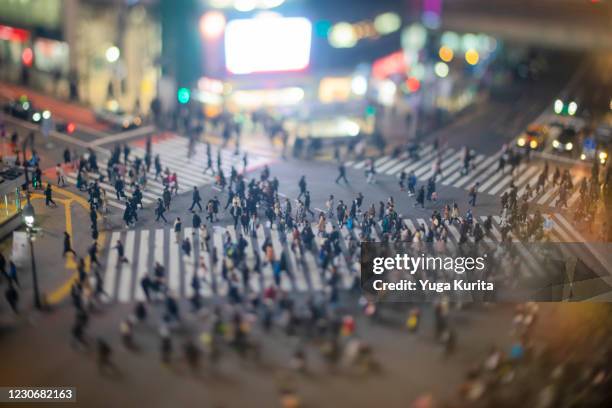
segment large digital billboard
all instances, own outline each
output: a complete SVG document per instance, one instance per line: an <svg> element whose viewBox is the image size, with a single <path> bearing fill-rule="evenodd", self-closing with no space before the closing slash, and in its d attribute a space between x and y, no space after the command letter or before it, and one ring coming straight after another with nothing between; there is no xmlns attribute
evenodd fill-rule
<svg viewBox="0 0 612 408"><path fill-rule="evenodd" d="M280 17L260 17L252 19L241 19L230 21L226 27L225 36L225 53L226 67L229 72L235 74L246 74L262 72L295 71L304 69L309 65L312 29L310 21L305 18L297 17L286 18Z"/></svg>

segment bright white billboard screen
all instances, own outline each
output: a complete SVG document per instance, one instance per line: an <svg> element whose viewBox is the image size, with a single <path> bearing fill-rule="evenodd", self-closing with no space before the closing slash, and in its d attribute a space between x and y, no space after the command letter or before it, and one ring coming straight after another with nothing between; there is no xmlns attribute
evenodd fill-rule
<svg viewBox="0 0 612 408"><path fill-rule="evenodd" d="M305 69L309 65L312 30L311 24L307 19L298 17L292 18L274 17L270 18L261 18L233 20L228 23L225 33L225 57L227 70L234 74L247 74L260 72L293 71Z"/></svg>

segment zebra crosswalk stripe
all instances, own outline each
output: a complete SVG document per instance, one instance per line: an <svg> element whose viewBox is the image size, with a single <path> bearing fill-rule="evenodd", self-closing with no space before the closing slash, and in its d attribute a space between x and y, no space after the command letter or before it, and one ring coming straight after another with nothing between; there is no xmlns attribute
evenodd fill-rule
<svg viewBox="0 0 612 408"><path fill-rule="evenodd" d="M404 159L403 155L400 155L399 157L391 159L377 168L377 172L382 173L386 172L389 169L399 163Z"/></svg>
<svg viewBox="0 0 612 408"><path fill-rule="evenodd" d="M430 150L421 152L419 159L415 161L408 159L397 165L388 170L385 174L390 175L394 175L404 171L407 173L420 167L429 162L432 158L436 156L437 153L438 152L432 149L428 149Z"/></svg>
<svg viewBox="0 0 612 408"><path fill-rule="evenodd" d="M415 172L415 176L422 180L427 180L433 176L434 172L434 165L435 161L432 161L432 164L429 166L424 166L420 169ZM446 149L442 156L442 160L440 164L440 169L444 169L447 164L449 163L449 159L452 160L454 156L454 149Z"/></svg>
<svg viewBox="0 0 612 408"><path fill-rule="evenodd" d="M137 272L136 276L135 289L135 299L138 301L145 301L145 295L140 284L142 278L144 278L148 271L149 243L149 238L150 230L142 230L140 233L140 237L137 266L136 270Z"/></svg>
<svg viewBox="0 0 612 408"><path fill-rule="evenodd" d="M453 238L458 242L460 239L460 232L459 232L457 227L453 224L449 224L451 225L447 225L447 227Z"/></svg>
<svg viewBox="0 0 612 408"><path fill-rule="evenodd" d="M485 168L485 171L479 174L474 181L475 184L477 182L481 184L488 180L491 175L492 174L498 171L496 166L495 166L493 162L492 162L486 166L483 165L482 167ZM495 160L498 160L501 155L501 151L494 156Z"/></svg>
<svg viewBox="0 0 612 408"><path fill-rule="evenodd" d="M511 174L507 174L501 181L497 182L495 186L493 186L489 192L489 194L494 195L501 191L503 189L507 190L510 183L514 180L514 176ZM483 186L482 185L481 191L486 191L487 187ZM519 168L519 173L524 170L524 166L523 169Z"/></svg>
<svg viewBox="0 0 612 408"><path fill-rule="evenodd" d="M155 261L167 266L166 273L168 286L172 293L182 297L194 295L191 283L195 273L202 279L201 292L204 296L227 296L228 284L222 276L223 247L226 230L233 243L237 242L238 233L231 227L216 227L212 228L211 247L208 251L200 249L199 236L192 239L194 229L185 227L182 234L192 240L192 252L187 256L176 241L172 228L167 228L121 231L112 231L105 268L104 289L110 301L127 302L134 300L141 301L145 299L140 283L143 277L152 271ZM248 284L250 290L260 292L273 284L273 272L271 263L263 264L266 260L261 248L266 236L270 238L277 262L285 254L287 261L287 273L281 277L281 288L286 291L313 292L325 291L327 275L322 274L318 258L318 249L302 251L300 258L291 249L291 235L286 236L275 227L270 228L262 225L256 231L255 237L247 236L246 263L252 271L256 255L262 259L261 274L251 272ZM342 252L333 262L338 266L342 285L346 288L350 287L355 276L351 269L354 261L348 251L348 241L359 234L359 229L350 230L343 228L338 230L340 234L340 248ZM537 258L526 245L510 234L518 255L523 261L519 272L528 278L544 274ZM553 233L566 242L580 242L582 236L559 214L553 214L556 223ZM492 251L501 240L499 224L501 218L495 215L492 227L483 244ZM429 222L424 218L402 218L403 223L413 232L424 226L426 231L430 230ZM448 242L449 248L459 245L460 233L457 224L444 224L448 230ZM124 240L125 254L130 263L119 263L116 249L112 245L119 240ZM372 235L377 237L381 236L381 223L376 221ZM213 268L212 262L212 248L216 248L219 261ZM333 222L328 220L325 227L329 233L333 230ZM207 274L199 273L201 260L206 266ZM323 241L320 237L315 240L315 247L319 248ZM484 222L487 217L481 215L477 220ZM470 242L474 241L473 237L469 237Z"/></svg>
<svg viewBox="0 0 612 408"><path fill-rule="evenodd" d="M492 174L490 178L489 178L480 185L480 191L484 193L485 192L492 186L500 180L505 180L509 177L511 180L511 176L501 172L497 172L497 173ZM505 185L505 181L503 184Z"/></svg>
<svg viewBox="0 0 612 408"><path fill-rule="evenodd" d="M483 161L484 157L483 155L479 155L473 160L476 164L474 169L470 170L468 174L456 181L453 186L458 188L469 182L479 175L482 170L486 168L494 160L494 156L492 156Z"/></svg>
<svg viewBox="0 0 612 408"><path fill-rule="evenodd" d="M118 231L116 231L111 234L111 237L109 247L109 255L107 259L104 281L104 291L108 296L106 297L110 300L114 299L116 279L117 266L118 260L118 255L116 251L113 246L121 237L121 233Z"/></svg>
<svg viewBox="0 0 612 408"><path fill-rule="evenodd" d="M135 230L129 230L126 235L125 244L125 252L128 262L122 263L119 280L118 300L121 302L126 302L130 300L130 294L132 279L132 266L134 261L135 237Z"/></svg>
<svg viewBox="0 0 612 408"><path fill-rule="evenodd" d="M414 234L417 229L417 228L414 224L411 219L404 219L404 223L406 224L413 234Z"/></svg>
<svg viewBox="0 0 612 408"><path fill-rule="evenodd" d="M179 260L180 241L177 243L175 237L170 237L169 247L169 251L168 286L171 291L176 294L180 294L180 285L181 287L180 278L180 258ZM174 230L172 235L175 235Z"/></svg>
<svg viewBox="0 0 612 408"><path fill-rule="evenodd" d="M558 189L557 187L556 187L548 189L537 201L537 204L542 205L544 205L553 195L557 194L559 190Z"/></svg>
<svg viewBox="0 0 612 408"><path fill-rule="evenodd" d="M529 180L533 176L538 172L539 168L535 166L531 166L526 169L518 178L514 180L514 184L517 189L517 195L519 191L524 191ZM510 192L510 185L504 191Z"/></svg>

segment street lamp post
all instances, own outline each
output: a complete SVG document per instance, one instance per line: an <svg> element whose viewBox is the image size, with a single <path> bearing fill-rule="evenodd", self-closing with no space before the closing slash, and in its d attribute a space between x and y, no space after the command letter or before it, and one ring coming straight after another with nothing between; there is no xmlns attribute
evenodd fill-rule
<svg viewBox="0 0 612 408"><path fill-rule="evenodd" d="M26 226L27 237L29 242L31 263L32 273L32 278L34 293L34 304L37 309L41 309L40 295L38 286L36 265L34 253L32 229L33 229L35 220L35 216L34 209L30 201L29 193L26 193L27 203L22 212L23 219Z"/></svg>

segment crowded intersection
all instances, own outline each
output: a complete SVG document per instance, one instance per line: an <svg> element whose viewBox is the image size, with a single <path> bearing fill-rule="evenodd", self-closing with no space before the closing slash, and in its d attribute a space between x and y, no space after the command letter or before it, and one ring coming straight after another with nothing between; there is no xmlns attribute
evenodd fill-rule
<svg viewBox="0 0 612 408"><path fill-rule="evenodd" d="M90 22L92 32L111 30L93 17L96 11L118 15L120 39L106 45L86 76L77 74L80 61L61 61L62 47L73 47L74 28L63 21L65 40L45 39L39 32L0 24L0 42L22 47L17 70L0 51L0 131L2 136L0 286L4 295L0 310L4 355L0 403L76 401L79 406L135 406L288 407L334 406L487 407L491 406L602 407L612 402L612 336L609 303L612 299L612 166L612 58L585 34L569 46L552 29L577 7L572 0L540 6L552 14L531 18L550 24L530 31L523 26L521 6L505 0L481 18L459 18L482 3L427 1L404 10L391 0L352 13L350 3L220 2L128 2L120 7L75 0L58 2L65 19ZM398 265L372 274L371 264L380 255L451 261L477 259L487 263L481 275L439 266L403 273ZM612 14L608 3L585 2L579 30L597 30L600 13ZM187 25L193 25L202 44L193 63L181 60L191 45ZM505 10L513 16L508 22L523 38L486 24ZM412 285L423 288L416 294L395 289ZM161 52L145 47L148 40L160 44ZM335 20L341 10L352 23ZM57 390L37 401L43 389Z"/></svg>

